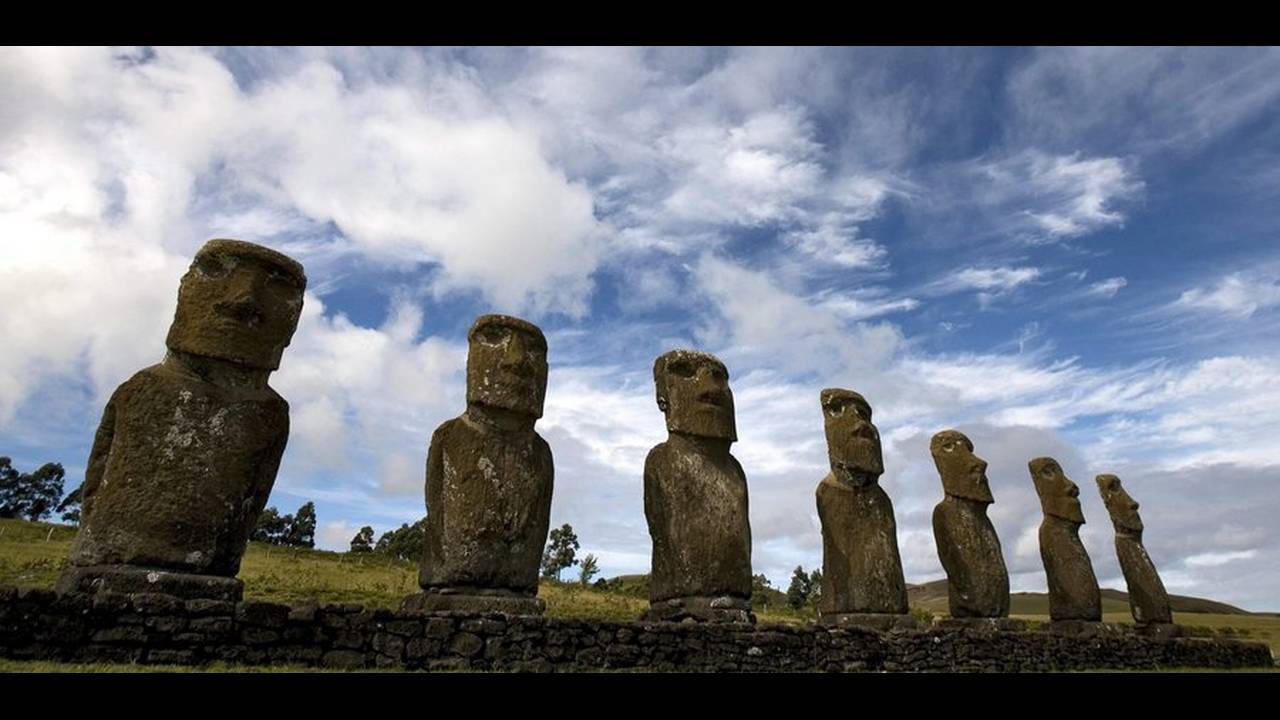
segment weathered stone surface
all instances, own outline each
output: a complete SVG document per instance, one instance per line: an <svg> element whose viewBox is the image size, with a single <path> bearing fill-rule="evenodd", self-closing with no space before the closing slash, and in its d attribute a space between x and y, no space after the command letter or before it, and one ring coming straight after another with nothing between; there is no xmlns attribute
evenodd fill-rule
<svg viewBox="0 0 1280 720"><path fill-rule="evenodd" d="M823 412L831 471L817 487L816 497L823 538L823 571L820 615L833 617L830 622L839 623L838 616L879 614L904 615L908 612L907 594L896 537L896 527L891 500L877 482L884 469L879 433L871 421L872 411L866 400L858 393L842 389L824 389L820 396ZM900 618L881 621L889 624L906 622Z"/></svg>
<svg viewBox="0 0 1280 720"><path fill-rule="evenodd" d="M538 572L548 532L554 473L551 449L533 428L542 413L547 377L546 340L540 329L524 320L500 315L484 315L477 319L468 334L467 393L468 408L464 414L439 426L429 445L426 478L426 536L418 581L427 596L414 601L421 609L431 606L444 610L466 609L498 601L479 599L469 602L464 596L521 598L532 601L537 591ZM541 613L540 602L515 603L517 612Z"/></svg>
<svg viewBox="0 0 1280 720"><path fill-rule="evenodd" d="M679 622L687 620L721 622L730 623L755 623L755 617L751 610L749 600L727 596L711 597L684 596L660 601L651 601L651 608L641 619L651 621Z"/></svg>
<svg viewBox="0 0 1280 720"><path fill-rule="evenodd" d="M948 629L959 629L988 634L998 632L1021 632L1027 630L1027 623L1022 620L1013 619L1006 617L966 617L956 618L941 619L935 623L937 627Z"/></svg>
<svg viewBox="0 0 1280 720"><path fill-rule="evenodd" d="M717 622L754 621L748 610L751 593L751 544L746 477L739 463L728 451L736 438L733 398L724 364L710 354L688 350L674 350L657 357L654 368L657 404L665 415L669 438L649 451L644 468L645 513L652 542L649 618L666 620L687 619Z"/></svg>
<svg viewBox="0 0 1280 720"><path fill-rule="evenodd" d="M1048 583L1050 617L1052 621L1101 621L1101 594L1088 554L1079 538L1079 527L1085 522L1078 497L1079 487L1066 477L1060 465L1053 458L1044 457L1031 460L1028 466L1045 515L1039 530L1040 548Z"/></svg>
<svg viewBox="0 0 1280 720"><path fill-rule="evenodd" d="M819 621L822 626L841 628L859 627L886 631L916 629L919 625L918 621L909 614L877 613L856 613L830 612L820 614Z"/></svg>
<svg viewBox="0 0 1280 720"><path fill-rule="evenodd" d="M218 660L250 664L288 664L422 669L574 671L631 668L652 671L734 672L793 671L1008 671L1178 667L1271 667L1272 659L1266 644L1234 640L1172 637L1158 633L1156 623L1142 628L1077 621L1053 622L1042 631L1009 632L1010 619L945 620L924 632L886 624L882 630L854 624L843 627L618 622L524 616L502 620L498 615L420 615L382 610L348 616L357 627L336 632L325 623L326 612L304 613L289 607L250 603L235 603L225 617L197 616L192 604L154 603L167 614L138 616L128 602L109 605L67 602L46 591L19 594L0 590L0 657L86 662L198 663ZM427 626L423 637L410 637L392 631L393 625L414 634L417 627ZM161 627L185 624L193 630L173 633ZM895 616L871 615L873 622L889 623ZM285 623L282 629L260 627L257 623ZM154 596L141 604L153 606Z"/></svg>
<svg viewBox="0 0 1280 720"><path fill-rule="evenodd" d="M288 404L266 384L297 326L306 281L300 264L265 247L232 240L211 240L201 248L180 284L177 311L167 339L168 353L161 363L142 370L119 387L108 401L88 461L84 486L82 523L71 553L71 569L60 590L94 588L93 574L101 575L100 590L113 583L128 583L123 574L101 571L102 566L130 566L176 573L232 578L237 574L247 539L269 495L288 436ZM163 591L189 596L202 588L172 578ZM232 588L214 583L207 585L212 597L227 597Z"/></svg>
<svg viewBox="0 0 1280 720"><path fill-rule="evenodd" d="M234 601L242 597L244 583L237 578L169 571L164 569L124 565L100 565L83 567L71 565L63 572L56 587L59 593L87 593L110 592L123 594L156 593L182 598Z"/></svg>
<svg viewBox="0 0 1280 720"><path fill-rule="evenodd" d="M1126 581L1132 614L1138 625L1172 623L1172 615L1169 597L1152 561L1145 548L1142 541L1144 527L1138 511L1139 504L1130 497L1117 476L1108 473L1096 476L1096 481L1115 528L1115 545L1121 569Z"/></svg>
<svg viewBox="0 0 1280 720"><path fill-rule="evenodd" d="M545 602L539 598L516 594L452 594L430 591L408 596L402 602L401 610L408 612L456 612L472 614L497 613L512 615L541 615L545 610Z"/></svg>
<svg viewBox="0 0 1280 720"><path fill-rule="evenodd" d="M935 508L933 514L933 530L939 558L948 577L949 613L954 618L999 618L1008 616L1010 599L1008 574L994 527L987 515L988 507L993 501L985 471L987 463L975 455L970 439L956 430L945 430L934 435L931 442L931 452L942 481L945 497Z"/></svg>

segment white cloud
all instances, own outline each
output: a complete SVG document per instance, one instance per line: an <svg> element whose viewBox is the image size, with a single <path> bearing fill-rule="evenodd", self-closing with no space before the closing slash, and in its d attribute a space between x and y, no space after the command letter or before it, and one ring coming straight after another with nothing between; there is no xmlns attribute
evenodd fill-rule
<svg viewBox="0 0 1280 720"><path fill-rule="evenodd" d="M1275 48L1145 47L1064 47L1036 49L1029 62L1015 69L1008 84L1012 113L1012 134L1018 141L1077 146L1083 142L1139 149L1150 155L1195 150L1271 109L1280 95L1280 54Z"/></svg>
<svg viewBox="0 0 1280 720"><path fill-rule="evenodd" d="M1227 275L1211 286L1194 288L1184 291L1174 304L1174 308L1214 312L1245 318L1252 316L1258 311L1280 305L1280 276L1263 273L1241 271Z"/></svg>
<svg viewBox="0 0 1280 720"><path fill-rule="evenodd" d="M940 282L940 287L944 289L971 289L1006 291L1039 278L1040 271L1033 267L1008 267L974 268L960 269Z"/></svg>
<svg viewBox="0 0 1280 720"><path fill-rule="evenodd" d="M1099 297L1109 299L1114 297L1119 291L1127 285L1127 280L1123 277L1114 277L1091 284L1087 290L1086 295L1095 297Z"/></svg>
<svg viewBox="0 0 1280 720"><path fill-rule="evenodd" d="M977 164L975 171L983 184L979 188L981 201L993 211L1003 213L1003 232L1032 241L1049 241L1086 235L1123 222L1124 216L1114 205L1138 197L1144 186L1124 161L1115 157L1081 158L1079 152L1068 155L1053 155L1031 149L1003 159Z"/></svg>
<svg viewBox="0 0 1280 720"><path fill-rule="evenodd" d="M819 293L817 305L833 312L847 320L860 320L900 312L908 312L920 307L920 301L910 298L887 299L873 294L843 293Z"/></svg>
<svg viewBox="0 0 1280 720"><path fill-rule="evenodd" d="M347 551L350 547L350 543L360 528L345 521L346 520L323 522L317 530L315 540L317 546L323 549L338 551Z"/></svg>
<svg viewBox="0 0 1280 720"><path fill-rule="evenodd" d="M1209 552L1190 556L1184 559L1184 564L1191 567L1212 567L1222 565L1233 561L1251 559L1257 556L1257 550L1247 550L1245 551L1221 552Z"/></svg>

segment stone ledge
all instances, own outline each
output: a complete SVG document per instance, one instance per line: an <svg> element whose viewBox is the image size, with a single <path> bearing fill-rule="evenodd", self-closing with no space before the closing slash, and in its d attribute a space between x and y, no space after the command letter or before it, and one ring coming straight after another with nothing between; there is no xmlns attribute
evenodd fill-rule
<svg viewBox="0 0 1280 720"><path fill-rule="evenodd" d="M183 600L151 593L60 596L45 590L17 590L0 586L0 656L18 659L198 664L213 662L371 668L572 671L622 669L695 672L930 671L1026 671L1184 667L1271 667L1274 661L1266 644L1230 639L1204 639L1142 633L1129 626L1100 625L1082 633L1017 630L995 622L979 628L941 623L927 629L882 631L873 628L664 622L648 621L623 622L519 616L496 613L369 610L360 606Z"/></svg>

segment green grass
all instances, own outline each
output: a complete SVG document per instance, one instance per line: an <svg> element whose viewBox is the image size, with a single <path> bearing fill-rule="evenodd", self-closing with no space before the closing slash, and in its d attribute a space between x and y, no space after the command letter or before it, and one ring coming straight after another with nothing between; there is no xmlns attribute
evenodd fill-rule
<svg viewBox="0 0 1280 720"><path fill-rule="evenodd" d="M416 563L367 554L340 553L249 543L239 576L245 583L245 599L291 604L303 602L330 603L358 603L370 608L398 608L403 597L418 591ZM52 588L64 567L76 529L66 526L0 518L0 583L21 587ZM575 583L546 581L539 587L539 595L547 604L548 617L627 621L635 621L648 609L647 596L626 588L604 593ZM812 622L812 611L796 611L777 605L756 610L760 622L794 624Z"/></svg>

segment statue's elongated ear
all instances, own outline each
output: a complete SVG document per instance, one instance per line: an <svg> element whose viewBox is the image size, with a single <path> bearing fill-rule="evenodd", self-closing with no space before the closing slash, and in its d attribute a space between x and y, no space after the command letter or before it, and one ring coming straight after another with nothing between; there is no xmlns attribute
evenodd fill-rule
<svg viewBox="0 0 1280 720"><path fill-rule="evenodd" d="M665 397L658 396L657 403L658 407L661 411L665 413L668 409L668 403Z"/></svg>

